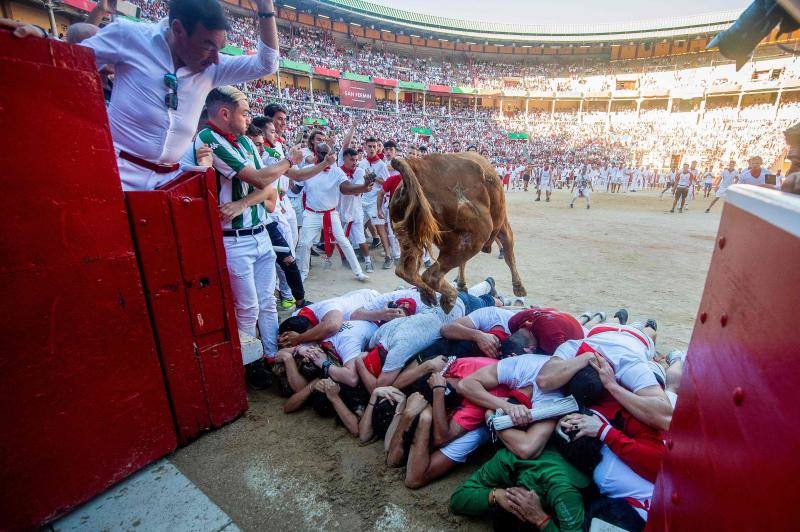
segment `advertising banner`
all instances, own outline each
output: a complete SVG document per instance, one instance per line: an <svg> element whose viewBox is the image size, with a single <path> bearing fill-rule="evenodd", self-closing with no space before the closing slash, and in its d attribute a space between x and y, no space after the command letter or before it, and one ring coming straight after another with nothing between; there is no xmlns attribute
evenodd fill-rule
<svg viewBox="0 0 800 532"><path fill-rule="evenodd" d="M375 105L374 86L372 83L367 83L344 79L339 79L339 95L341 105L367 109L374 109Z"/></svg>

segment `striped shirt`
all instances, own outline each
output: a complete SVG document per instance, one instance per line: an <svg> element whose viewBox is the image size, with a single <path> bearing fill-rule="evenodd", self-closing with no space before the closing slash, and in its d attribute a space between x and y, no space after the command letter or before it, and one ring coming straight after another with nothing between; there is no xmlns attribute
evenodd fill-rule
<svg viewBox="0 0 800 532"><path fill-rule="evenodd" d="M220 205L240 200L255 190L254 186L241 180L236 177L241 170L247 166L260 170L263 166L255 146L249 138L243 135L237 139L236 145L232 144L224 138L207 127L198 134L195 143L195 149L208 145L213 151L213 167L216 173L218 201ZM231 221L223 224L223 229L240 229L258 226L266 222L266 210L263 203L259 203L250 207Z"/></svg>

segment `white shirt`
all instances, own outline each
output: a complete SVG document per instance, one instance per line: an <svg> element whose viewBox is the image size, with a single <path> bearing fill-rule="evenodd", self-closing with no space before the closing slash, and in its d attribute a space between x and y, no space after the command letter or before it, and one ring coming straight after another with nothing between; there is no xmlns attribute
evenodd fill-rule
<svg viewBox="0 0 800 532"><path fill-rule="evenodd" d="M370 191L367 192L362 195L362 203L366 206L375 205L377 202L377 196L383 184L377 181L378 180L386 181L389 177L388 169L383 160L379 159L372 163L370 163L366 158L359 161L358 165L367 172L371 170L376 176L376 181L373 185Z"/></svg>
<svg viewBox="0 0 800 532"><path fill-rule="evenodd" d="M361 198L361 194L351 195L341 194L337 210L339 212L342 222L345 223L361 219L363 217L362 212L363 212ZM347 178L353 185L363 185L365 182L365 173L363 168L356 167L351 178Z"/></svg>
<svg viewBox="0 0 800 532"><path fill-rule="evenodd" d="M332 166L302 183L304 184L305 203L308 209L320 212L335 209L339 203L341 195L339 188L341 184L349 181L345 173L337 166Z"/></svg>
<svg viewBox="0 0 800 532"><path fill-rule="evenodd" d="M719 185L720 189L724 190L730 187L738 176L738 172L736 170L730 171L728 169L724 169L721 173L721 177Z"/></svg>
<svg viewBox="0 0 800 532"><path fill-rule="evenodd" d="M680 187L685 188L690 186L692 174L690 170L686 172L681 172L678 176L678 182L677 186Z"/></svg>
<svg viewBox="0 0 800 532"><path fill-rule="evenodd" d="M208 94L214 87L245 82L272 74L277 70L279 53L259 42L257 54L236 56L220 55L219 64L213 64L202 71L193 73L187 67L175 68L166 38L169 27L166 18L157 23L137 23L118 19L81 44L91 48L99 65L108 64L115 66L114 90L108 108L109 122L115 149L122 150L153 163L172 164L179 161L190 145ZM168 174L158 174L127 161L118 160L123 190L151 190L175 177L179 171ZM164 74L176 73L178 85L178 109L168 109L164 100L169 91L164 83Z"/></svg>
<svg viewBox="0 0 800 532"><path fill-rule="evenodd" d="M765 179L769 172L762 167L760 173L757 177L753 177L749 168L747 170L743 171L739 177L739 184L747 184L754 185L765 184Z"/></svg>
<svg viewBox="0 0 800 532"><path fill-rule="evenodd" d="M378 328L373 322L358 320L356 321L345 321L337 333L332 336L329 340L332 344L334 349L341 359L343 365L358 357L363 352L369 341Z"/></svg>
<svg viewBox="0 0 800 532"><path fill-rule="evenodd" d="M338 310L342 312L345 320L349 320L352 312L366 305L375 298L379 297L380 293L371 289L360 289L345 294L338 297L325 300L307 306L308 309L312 311L320 322L327 313L333 310ZM300 308L292 314L296 315L300 312Z"/></svg>
<svg viewBox="0 0 800 532"><path fill-rule="evenodd" d="M511 334L508 323L511 318L515 313L509 310L497 307L484 307L471 312L467 316L473 324L477 330L487 332L497 326L501 326L506 333Z"/></svg>
<svg viewBox="0 0 800 532"><path fill-rule="evenodd" d="M590 336L581 340L568 340L556 349L553 356L566 360L574 359L581 344L585 343L605 358L613 367L617 381L627 389L634 393L649 386L659 385L648 363L648 347L635 337L627 333L615 332L606 332ZM639 336L646 337L641 331L636 331Z"/></svg>
<svg viewBox="0 0 800 532"><path fill-rule="evenodd" d="M539 401L558 399L564 397L561 393L556 391L550 392L544 392L540 390L536 383L536 379L543 366L550 360L550 356L535 354L524 354L503 359L497 363L498 383L506 386L511 389L520 389L528 386L532 386L532 393L531 400L535 407L535 403Z"/></svg>

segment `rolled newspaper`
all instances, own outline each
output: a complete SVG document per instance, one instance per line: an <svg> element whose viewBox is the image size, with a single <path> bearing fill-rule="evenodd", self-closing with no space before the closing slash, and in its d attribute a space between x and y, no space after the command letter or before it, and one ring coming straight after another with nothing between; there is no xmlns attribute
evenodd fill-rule
<svg viewBox="0 0 800 532"><path fill-rule="evenodd" d="M574 397L570 395L561 399L541 402L535 404L533 409L529 410L531 414L533 422L560 417L570 413L578 412L579 408L578 404ZM509 415L501 415L491 418L490 422L495 431L501 431L513 427L514 423Z"/></svg>

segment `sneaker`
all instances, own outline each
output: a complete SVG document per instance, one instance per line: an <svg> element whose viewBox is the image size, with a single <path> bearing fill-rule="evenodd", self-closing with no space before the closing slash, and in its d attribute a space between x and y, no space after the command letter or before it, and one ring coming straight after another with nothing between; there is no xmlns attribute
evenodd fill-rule
<svg viewBox="0 0 800 532"><path fill-rule="evenodd" d="M569 208L574 208L573 204L569 204Z"/></svg>
<svg viewBox="0 0 800 532"><path fill-rule="evenodd" d="M319 254L314 247L313 245L310 249L310 255L315 257L319 257L320 256L320 252Z"/></svg>
<svg viewBox="0 0 800 532"><path fill-rule="evenodd" d="M545 202L546 200L546 202L550 202L550 198L546 198Z"/></svg>
<svg viewBox="0 0 800 532"><path fill-rule="evenodd" d="M393 265L394 260L390 257L386 257L383 264L382 269L391 269Z"/></svg>
<svg viewBox="0 0 800 532"><path fill-rule="evenodd" d="M538 197L534 200L537 201L541 201L541 198Z"/></svg>
<svg viewBox="0 0 800 532"><path fill-rule="evenodd" d="M708 209L707 209L703 212L708 213L711 211Z"/></svg>
<svg viewBox="0 0 800 532"><path fill-rule="evenodd" d="M516 297L513 302L512 306L523 307L525 306L525 298L523 297Z"/></svg>
<svg viewBox="0 0 800 532"><path fill-rule="evenodd" d="M612 316L615 318L619 321L620 324L624 325L627 323L628 317L628 313L626 309L620 309Z"/></svg>
<svg viewBox="0 0 800 532"><path fill-rule="evenodd" d="M490 288L489 295L493 296L493 297L497 295L496 285L495 281L493 277L490 276L485 279L485 282L489 284Z"/></svg>
<svg viewBox="0 0 800 532"><path fill-rule="evenodd" d="M678 349L672 351L667 355L666 360L668 365L671 365L678 360L685 361L686 352Z"/></svg>
<svg viewBox="0 0 800 532"><path fill-rule="evenodd" d="M330 259L331 258L326 258L324 262L324 264L323 269L327 271L332 269L332 263Z"/></svg>
<svg viewBox="0 0 800 532"><path fill-rule="evenodd" d="M586 209L589 210L590 209L590 205L587 204Z"/></svg>
<svg viewBox="0 0 800 532"><path fill-rule="evenodd" d="M365 282L369 281L369 277L363 273L358 273L354 275L356 279L361 282Z"/></svg>
<svg viewBox="0 0 800 532"><path fill-rule="evenodd" d="M373 273L374 271L374 267L372 261L367 261L369 262L365 262L365 266L364 269L366 273Z"/></svg>
<svg viewBox="0 0 800 532"><path fill-rule="evenodd" d="M262 358L249 364L245 365L245 377L247 386L252 390L264 390L270 387L272 383L272 374L267 368L265 364L265 359Z"/></svg>
<svg viewBox="0 0 800 532"><path fill-rule="evenodd" d="M370 245L370 249L377 249L381 244L380 238L376 237L374 237Z"/></svg>
<svg viewBox="0 0 800 532"><path fill-rule="evenodd" d="M647 319L645 323L645 327L647 327L651 328L655 331L657 331L657 327L658 327L657 323L655 319Z"/></svg>
<svg viewBox="0 0 800 532"><path fill-rule="evenodd" d="M681 213L683 212L683 209L681 208L679 208L678 212ZM675 211L670 211L673 212Z"/></svg>
<svg viewBox="0 0 800 532"><path fill-rule="evenodd" d="M607 315L605 312L599 311L601 312L597 312L591 317L595 317L595 316L599 317L599 321L602 323L606 321Z"/></svg>
<svg viewBox="0 0 800 532"><path fill-rule="evenodd" d="M672 209L668 212L670 213L674 213L675 212L674 209Z"/></svg>
<svg viewBox="0 0 800 532"><path fill-rule="evenodd" d="M289 310L294 307L296 306L296 300L293 298L287 299L281 298L281 300L279 306L281 310Z"/></svg>
<svg viewBox="0 0 800 532"><path fill-rule="evenodd" d="M313 250L317 251L320 255L324 255L325 254L325 250L324 245L316 244L315 243L312 247Z"/></svg>

